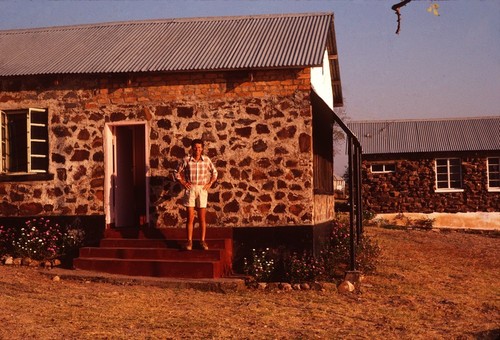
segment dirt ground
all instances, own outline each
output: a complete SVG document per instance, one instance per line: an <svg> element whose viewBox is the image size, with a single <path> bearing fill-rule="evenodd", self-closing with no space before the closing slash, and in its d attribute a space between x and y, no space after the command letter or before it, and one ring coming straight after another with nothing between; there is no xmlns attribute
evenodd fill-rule
<svg viewBox="0 0 500 340"><path fill-rule="evenodd" d="M391 230L371 227L366 230L381 245L383 253L377 273L365 277L359 294L349 296L337 294L336 290L276 292L247 290L223 294L185 289L172 289L71 280L52 281L50 275L41 275L39 270L30 268L0 266L0 339L65 339L72 338L141 339L145 338L178 339L182 338L243 339L309 339L314 338L333 339L352 338L381 339L494 339L500 337L500 241L498 237L457 232Z"/></svg>

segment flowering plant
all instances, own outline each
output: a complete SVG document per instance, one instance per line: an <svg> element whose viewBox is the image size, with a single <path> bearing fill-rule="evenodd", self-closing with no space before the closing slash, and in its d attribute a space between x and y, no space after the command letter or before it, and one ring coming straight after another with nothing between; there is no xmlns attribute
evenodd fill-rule
<svg viewBox="0 0 500 340"><path fill-rule="evenodd" d="M14 229L6 227L2 225L0 225L0 255L6 254L7 253L11 250L13 241L15 240L15 236Z"/></svg>
<svg viewBox="0 0 500 340"><path fill-rule="evenodd" d="M350 243L349 224L337 220L333 221L331 234L323 250L316 257L306 252L299 254L295 253L288 257L285 264L287 277L290 282L304 282L320 280L333 280L347 268L350 258ZM360 236L360 240L359 244L355 244L356 250L356 265L357 269L366 273L375 271L381 250L377 242L364 233Z"/></svg>
<svg viewBox="0 0 500 340"><path fill-rule="evenodd" d="M35 260L45 260L57 258L61 256L70 249L77 247L83 243L84 233L81 228L75 228L71 226L64 227L43 217L26 220L24 224L19 228L8 228L0 225L0 245L2 251L16 257L28 257Z"/></svg>
<svg viewBox="0 0 500 340"><path fill-rule="evenodd" d="M289 253L284 253L277 249L253 250L250 259L244 258L244 270L247 275L252 275L257 281L267 282L272 279L285 280L292 283L300 283L325 280L329 281L334 280L344 273L350 261L350 242L349 225L343 221L335 220L332 226L332 231L321 252L315 255L308 251ZM360 243L355 245L356 249L356 268L366 273L375 271L381 251L377 242L364 233L359 237Z"/></svg>
<svg viewBox="0 0 500 340"><path fill-rule="evenodd" d="M285 268L287 279L292 283L296 283L309 282L319 280L325 278L325 267L324 262L322 257L315 258L313 255L306 251L302 253L293 253L286 259Z"/></svg>
<svg viewBox="0 0 500 340"><path fill-rule="evenodd" d="M252 275L257 281L262 282L266 282L270 280L272 276L275 269L275 260L270 252L269 247L264 250L260 250L252 249L252 255L250 259L244 258L244 270L247 275Z"/></svg>
<svg viewBox="0 0 500 340"><path fill-rule="evenodd" d="M66 253L78 248L83 245L85 237L84 229L81 224L81 220L77 217L71 224L67 225L62 234L62 238L61 251L62 254Z"/></svg>
<svg viewBox="0 0 500 340"><path fill-rule="evenodd" d="M53 223L48 219L41 218L37 219L35 218L26 221L24 226L19 230L12 244L14 249L18 256L23 257L27 257L38 260L49 259L54 258L58 252L60 247L60 240L62 237L60 227L57 223Z"/></svg>

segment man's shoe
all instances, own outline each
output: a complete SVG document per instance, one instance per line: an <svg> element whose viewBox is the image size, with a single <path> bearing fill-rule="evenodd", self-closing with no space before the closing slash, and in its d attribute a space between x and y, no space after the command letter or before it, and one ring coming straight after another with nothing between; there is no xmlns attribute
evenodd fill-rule
<svg viewBox="0 0 500 340"><path fill-rule="evenodd" d="M203 250L208 250L208 246L205 241L201 240L203 241L200 241L200 245Z"/></svg>
<svg viewBox="0 0 500 340"><path fill-rule="evenodd" d="M189 251L192 250L192 241L190 240L188 240L185 246L185 250Z"/></svg>

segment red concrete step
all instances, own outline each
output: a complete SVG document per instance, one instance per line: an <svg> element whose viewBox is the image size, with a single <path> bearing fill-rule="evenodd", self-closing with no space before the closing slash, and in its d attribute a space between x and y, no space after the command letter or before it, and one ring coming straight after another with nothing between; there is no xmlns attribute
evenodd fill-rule
<svg viewBox="0 0 500 340"><path fill-rule="evenodd" d="M85 258L105 258L128 259L157 259L180 260L190 261L203 260L220 261L224 255L224 251L219 249L199 250L186 251L169 248L150 248L128 247L119 248L115 247L86 247L80 249L80 252L79 256Z"/></svg>
<svg viewBox="0 0 500 340"><path fill-rule="evenodd" d="M75 269L95 271L134 276L172 277L183 278L215 278L231 275L233 245L232 244L232 228L208 228L206 240L209 250L202 250L198 239L199 235L199 229L194 230L193 250L189 251L183 250L186 240L186 233L184 228L166 228L160 229L145 227L126 228L106 229L104 237L100 242L99 247L86 247L80 249L80 257L73 261Z"/></svg>
<svg viewBox="0 0 500 340"><path fill-rule="evenodd" d="M137 259L83 258L81 257L74 260L74 267L81 270L86 270L133 276L171 277L182 278L218 278L224 275L224 269L221 261L187 261L165 260Z"/></svg>
<svg viewBox="0 0 500 340"><path fill-rule="evenodd" d="M106 238L101 240L100 245L102 247L122 247L155 248L166 248L181 249L186 243L185 239L143 239L121 238ZM230 239L207 239L206 242L210 250L211 249L228 249L232 248L232 243ZM194 239L193 244L193 249L199 248L199 241Z"/></svg>
<svg viewBox="0 0 500 340"><path fill-rule="evenodd" d="M156 239L186 239L186 232L185 228L160 228L160 229L148 227L130 227L128 228L109 228L105 230L104 237L107 238L130 238L139 239L143 238ZM207 228L206 234L207 238L217 239L220 238L228 238L232 239L232 228L215 227ZM199 238L200 232L199 228L194 228L193 234L195 239Z"/></svg>

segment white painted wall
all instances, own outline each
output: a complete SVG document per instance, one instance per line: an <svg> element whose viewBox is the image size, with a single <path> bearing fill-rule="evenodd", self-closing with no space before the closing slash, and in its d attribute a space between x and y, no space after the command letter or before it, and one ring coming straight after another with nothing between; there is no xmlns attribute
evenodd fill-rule
<svg viewBox="0 0 500 340"><path fill-rule="evenodd" d="M421 213L409 213L405 212L403 215L406 219L415 220L426 218L434 219L433 228L440 228L463 229L484 230L500 230L500 212L479 212L457 213L431 213L427 214ZM400 217L397 217L398 214L377 214L374 220L381 219L386 219L389 223L397 225L405 225L406 220Z"/></svg>
<svg viewBox="0 0 500 340"><path fill-rule="evenodd" d="M333 92L331 80L331 73L329 60L327 51L325 49L323 60L323 65L319 67L311 67L311 85L314 90L324 101L333 111L334 105L333 96Z"/></svg>

